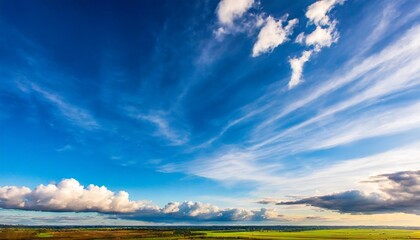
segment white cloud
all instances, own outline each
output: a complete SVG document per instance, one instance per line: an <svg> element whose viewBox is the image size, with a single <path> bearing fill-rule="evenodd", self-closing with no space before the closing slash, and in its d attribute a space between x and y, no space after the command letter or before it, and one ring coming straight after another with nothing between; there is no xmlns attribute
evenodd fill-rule
<svg viewBox="0 0 420 240"><path fill-rule="evenodd" d="M312 32L304 37L302 34L300 41L305 42L307 46L311 46L315 47L315 50L318 51L324 47L330 47L332 43L337 42L339 35L335 28L337 21L335 20L331 20L327 15L330 10L337 4L341 4L345 1L335 0L323 0L321 1L317 1L308 7L306 14L310 24L314 24L317 28Z"/></svg>
<svg viewBox="0 0 420 240"><path fill-rule="evenodd" d="M279 220L284 218L273 210L262 208L258 210L248 210L236 208L229 208L223 209L213 205L204 203L187 201L182 203L178 202L171 202L160 208L148 201L135 201L129 200L129 194L123 190L117 193L108 190L105 186L100 187L92 184L86 188L74 179L65 179L57 184L40 185L33 189L25 187L8 186L0 187L0 208L57 212L96 212L104 214L111 214L111 216L124 219L143 220L154 222L164 222L177 221L181 222L196 221L242 221L265 220Z"/></svg>
<svg viewBox="0 0 420 240"><path fill-rule="evenodd" d="M183 171L187 173L228 183L234 183L243 181L264 182L268 182L270 181L274 182L278 180L273 173L279 168L279 164L263 164L254 160L259 158L251 152L239 149L233 149L229 152L214 156L203 158L199 158L192 162L189 162L185 164L172 165L163 166L161 170L164 172L170 172Z"/></svg>
<svg viewBox="0 0 420 240"><path fill-rule="evenodd" d="M54 211L73 211L88 212L92 211L110 213L118 213L131 212L143 208L156 208L146 201L130 201L128 193L123 191L115 193L102 186L90 185L86 188L74 179L65 179L57 184L40 185L32 190L26 187L5 186L0 188L0 208L9 208L29 210Z"/></svg>
<svg viewBox="0 0 420 240"><path fill-rule="evenodd" d="M304 64L308 61L312 53L312 51L304 51L301 57L297 58L291 58L289 61L290 64L292 69L292 76L290 80L288 85L289 89L290 89L298 85L301 81L303 68Z"/></svg>
<svg viewBox="0 0 420 240"><path fill-rule="evenodd" d="M252 54L253 58L265 53L269 52L273 50L278 46L288 40L288 36L293 33L293 29L299 20L295 19L290 20L285 27L282 26L283 20L281 19L277 21L272 17L270 16L266 19L266 23L260 31L256 42L253 47Z"/></svg>
<svg viewBox="0 0 420 240"><path fill-rule="evenodd" d="M326 15L333 6L338 1L332 1L327 0L323 1L319 1L309 6L306 15L309 19L310 23L316 24L316 29L308 35L301 33L297 36L295 42L302 44L304 43L308 46L313 47L313 50L305 50L300 58L291 58L289 62L291 66L292 72L291 78L288 84L289 89L291 89L300 83L301 81L303 69L304 64L309 60L313 52L318 52L324 47L330 47L332 43L338 42L339 35L335 28L336 22L334 21L331 22L328 16Z"/></svg>
<svg viewBox="0 0 420 240"><path fill-rule="evenodd" d="M317 1L308 7L306 14L305 14L309 21L317 26L325 26L330 24L330 19L327 15L332 8L333 8L335 4L341 4L345 1L341 0L320 0L322 1Z"/></svg>
<svg viewBox="0 0 420 240"><path fill-rule="evenodd" d="M309 59L313 52L318 52L324 47L330 47L332 43L338 42L339 35L335 28L336 21L331 21L327 13L332 9L335 4L339 3L343 3L343 1L335 0L321 0L323 1L318 1L309 6L306 13L306 17L309 19L309 23L316 26L315 30L308 34L300 33L296 38L295 42L302 44L304 43L308 46L313 47L313 50L305 50L300 58L293 58L289 60L292 70L292 75L290 80L288 84L289 90L301 82L303 66Z"/></svg>
<svg viewBox="0 0 420 240"><path fill-rule="evenodd" d="M221 0L217 8L217 14L219 22L223 25L231 26L235 20L242 17L244 13L245 13L251 8L254 3L254 0Z"/></svg>
<svg viewBox="0 0 420 240"><path fill-rule="evenodd" d="M338 34L335 30L335 28L331 26L327 28L323 28L317 25L316 29L305 37L305 42L307 46L311 46L315 47L315 50L318 51L322 48L325 47L330 47L332 43L334 43L338 41Z"/></svg>
<svg viewBox="0 0 420 240"><path fill-rule="evenodd" d="M356 75L354 81L362 76L363 84L366 85L363 89L359 89L355 96L348 98L343 98L343 100L326 108L317 115L284 131L276 136L268 139L259 145L259 147L279 141L285 137L303 129L307 127L316 126L315 124L324 121L335 114L339 113L361 104L368 104L380 98L397 92L406 90L419 85L420 70L416 66L420 65L420 61L416 52L420 51L413 46L409 47L414 42L408 43L406 50L411 49L411 52L407 52L401 56L388 62L382 62L382 67L377 69L373 68L369 69L368 74ZM391 116L394 123L390 121L382 121L381 119L384 114L376 113L359 120L360 126L357 123L356 119L352 119L354 124L359 130L353 129L353 132L347 132L351 126L344 127L344 136L340 137L335 137L330 134L338 134L339 129L335 126L328 136L331 138L329 142L336 142L338 146L338 140L341 139L341 144L347 143L343 140L345 139L349 142L375 136L389 134L392 129L402 131L405 123L407 127L414 128L418 126L408 119L413 118L419 113L417 104L412 106L408 106L409 110L403 107L397 107L401 109L388 108L388 112L394 112L394 116ZM359 127L368 126L362 122L371 122L371 128L363 130ZM382 126L378 123L389 123L384 127L377 129ZM341 123L343 126L349 119L345 119ZM367 64L362 63L360 67L367 67ZM319 141L314 145L323 146ZM385 60L381 57L380 61ZM329 82L327 85L333 84Z"/></svg>
<svg viewBox="0 0 420 240"><path fill-rule="evenodd" d="M30 193L32 193L30 189L26 187L7 186L5 187L1 187L0 190L0 207L3 208L21 208L25 207L25 202L23 201L24 197Z"/></svg>
<svg viewBox="0 0 420 240"><path fill-rule="evenodd" d="M323 0L321 1L317 1L308 7L306 14L310 24L314 24L316 27L314 31L309 34L301 33L297 36L295 42L302 44L305 43L309 47L313 47L313 50L309 51L304 51L301 58L293 58L289 61L291 65L292 71L292 75L288 85L290 89L297 85L301 80L302 74L302 70L304 63L308 61L313 52L318 52L324 47L330 47L332 43L338 42L339 35L336 29L336 20L331 21L327 15L332 8L337 4L341 4L345 1L339 0Z"/></svg>

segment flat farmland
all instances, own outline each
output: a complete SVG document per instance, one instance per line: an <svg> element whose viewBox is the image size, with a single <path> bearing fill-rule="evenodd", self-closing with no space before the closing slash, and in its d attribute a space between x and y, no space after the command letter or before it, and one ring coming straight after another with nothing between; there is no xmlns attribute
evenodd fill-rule
<svg viewBox="0 0 420 240"><path fill-rule="evenodd" d="M356 240L371 239L379 240L420 239L420 230L388 229L337 229L319 230L297 231L261 230L256 231L212 230L164 229L128 229L106 228L76 228L72 229L26 228L2 228L0 231L0 239L96 239L189 239L277 239L300 240L341 239L352 239Z"/></svg>
<svg viewBox="0 0 420 240"><path fill-rule="evenodd" d="M388 229L336 229L332 230L322 230L300 231L284 232L286 231L240 231L236 232L224 231L206 231L206 237L211 238L238 239L277 239L300 240L304 239L308 240L329 239L370 239L380 240L391 239L420 239L420 230L410 230Z"/></svg>

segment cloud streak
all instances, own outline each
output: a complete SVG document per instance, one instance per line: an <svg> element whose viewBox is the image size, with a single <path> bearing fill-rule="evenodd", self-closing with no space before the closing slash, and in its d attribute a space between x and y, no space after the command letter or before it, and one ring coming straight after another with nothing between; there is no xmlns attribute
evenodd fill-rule
<svg viewBox="0 0 420 240"><path fill-rule="evenodd" d="M100 125L93 116L85 110L67 103L63 98L56 94L50 92L33 83L30 86L30 90L42 97L46 101L55 106L57 110L61 113L61 115L65 117L65 119L75 125L87 130L94 130L100 128Z"/></svg>
<svg viewBox="0 0 420 240"><path fill-rule="evenodd" d="M367 58L340 76L330 80L313 90L311 94L286 106L276 115L269 118L257 126L257 130L260 131L264 128L285 116L334 91L341 88L350 83L363 80L364 84L360 93L351 98L345 99L320 113L316 116L290 128L281 134L271 137L260 144L259 146L270 144L282 138L286 135L292 132L314 123L334 114L344 111L359 104L367 103L370 100L385 96L395 92L400 91L419 84L418 78L420 73L414 66L419 63L418 56L420 49L420 44L416 40L420 33L420 27L415 27L410 30L397 41L389 46L381 52ZM382 67L387 65L387 68Z"/></svg>
<svg viewBox="0 0 420 240"><path fill-rule="evenodd" d="M188 141L188 137L186 133L177 130L173 128L169 125L169 123L166 118L165 118L160 114L152 114L150 115L137 115L136 118L147 121L155 125L157 129L156 134L168 140L174 145L180 145L184 144Z"/></svg>

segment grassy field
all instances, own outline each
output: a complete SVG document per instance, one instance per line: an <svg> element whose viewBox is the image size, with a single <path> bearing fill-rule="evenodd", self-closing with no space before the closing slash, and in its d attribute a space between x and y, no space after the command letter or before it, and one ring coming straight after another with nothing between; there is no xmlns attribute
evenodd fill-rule
<svg viewBox="0 0 420 240"><path fill-rule="evenodd" d="M235 231L231 230L225 231L192 231L185 229L133 229L95 228L85 229L81 228L69 229L28 228L27 228L0 228L0 239L134 239L228 239L277 239L300 240L341 239L366 240L373 239L377 240L406 239L420 239L420 230L384 229L343 229L323 230L295 231L291 232L270 230L250 231Z"/></svg>
<svg viewBox="0 0 420 240"><path fill-rule="evenodd" d="M259 239L277 239L300 240L304 239L306 240L329 239L378 239L420 239L420 230L404 230L382 229L336 229L334 230L321 230L301 231L291 232L269 231L260 231L238 232L216 231L211 231L205 232L207 237L222 238Z"/></svg>

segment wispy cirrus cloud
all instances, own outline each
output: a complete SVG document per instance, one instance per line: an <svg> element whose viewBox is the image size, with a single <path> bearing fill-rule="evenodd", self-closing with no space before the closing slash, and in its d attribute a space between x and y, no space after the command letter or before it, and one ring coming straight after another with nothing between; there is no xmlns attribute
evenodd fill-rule
<svg viewBox="0 0 420 240"><path fill-rule="evenodd" d="M385 112L377 112L365 115L364 117L356 119L347 124L343 124L342 127L336 129L336 131L333 136L325 134L323 139L321 136L317 137L318 141L318 145L312 144L312 149L318 149L329 148L365 139L381 136L390 135L414 129L420 128L420 103L416 103L408 106L389 110L382 110ZM368 117L374 115L374 117Z"/></svg>
<svg viewBox="0 0 420 240"><path fill-rule="evenodd" d="M156 129L155 134L157 136L165 139L169 141L173 145L180 145L185 144L188 140L188 134L185 130L178 129L172 126L171 125L166 114L162 112L153 112L149 114L135 114L131 116L137 119L148 122L154 125Z"/></svg>
<svg viewBox="0 0 420 240"><path fill-rule="evenodd" d="M99 129L102 127L97 120L86 110L80 107L73 105L67 101L61 96L55 93L49 91L34 83L31 83L27 86L23 86L22 83L18 83L20 89L27 92L36 94L39 97L53 106L59 114L63 117L65 121L69 122L74 125L86 130L94 130Z"/></svg>
<svg viewBox="0 0 420 240"><path fill-rule="evenodd" d="M157 126L158 130L157 134L162 136L166 138L173 143L177 145L185 143L187 140L185 136L182 136L174 132L169 126L167 121L163 118L156 116L142 116L141 118L146 120L149 121Z"/></svg>
<svg viewBox="0 0 420 240"><path fill-rule="evenodd" d="M283 196L283 202L290 198L285 196L292 195L294 199L312 195L327 194L331 192L350 191L356 188L367 192L371 192L376 190L373 185L361 184L368 176L385 174L391 172L402 172L420 168L420 164L417 157L420 153L420 142L411 144L394 149L360 158L348 159L326 165L326 166L315 169L304 169L292 175L286 173L284 176L279 177L277 182L266 182L261 185L259 189L255 191L255 196L265 196L269 199L275 196ZM277 202L282 201L278 197ZM306 183L311 182L311 184Z"/></svg>
<svg viewBox="0 0 420 240"><path fill-rule="evenodd" d="M72 166L88 163L80 175L96 171L95 161L101 161L101 167L119 184L147 185L151 181L159 186L179 187L180 176L191 175L208 179L186 176L184 180L199 183L188 190L200 195L201 187L218 184L246 196L223 206L235 206L234 209L218 208L213 205L187 201L158 206L152 203L134 201L115 192L85 188L79 199L64 200L60 191L74 191L55 183L57 190L34 196L35 189L8 189L3 203L19 208L22 203L30 210L96 212L101 216L161 222L253 220L267 218L281 220L277 212L268 218L263 209L236 208L255 204L257 196L264 203L321 196L364 188L356 187L366 176L418 169L419 143L403 146L420 131L419 118L419 43L420 29L416 17L419 11L407 11L401 4L345 3L357 15L339 14L344 18L335 20L334 11L343 2L330 0L291 4L288 9L284 3L262 5L260 1L222 0L219 4L197 3L186 14L199 10L185 19L169 18L162 25L156 21L156 39L148 37L143 49L133 50L143 35L128 37L118 29L96 35L106 38L110 32L122 38L114 39L119 45L98 45L96 50L107 49L105 55L77 56L80 62L55 59L41 67L35 64L38 57L32 57L27 69L11 68L10 79L17 75L23 79L32 79L18 92L12 82L1 88L0 97L7 104L16 104L7 116L26 116L28 112L48 121L52 115L66 124L65 128L87 130L103 129L107 131L78 131L85 139L83 147L74 142L58 128L40 130L57 135L52 139L43 139L64 162L68 154L81 156ZM145 169L147 181L133 183L129 172L137 173ZM97 193L103 204L88 200ZM212 194L220 196L227 189L220 187ZM289 58L282 53L295 50L298 54ZM16 135L21 125L30 129L33 125L16 123ZM372 7L359 12L350 7ZM57 146L70 146L78 151L61 152L70 148ZM204 62L194 62L197 53ZM178 4L169 4L171 13ZM272 56L255 58L276 51ZM291 20L287 20L286 11L290 12ZM124 171L114 171L123 165ZM218 19L208 22L212 15ZM59 144L54 139L64 139ZM245 37L230 33L242 33ZM227 38L218 39L218 34Z"/></svg>
<svg viewBox="0 0 420 240"><path fill-rule="evenodd" d="M223 152L216 155L197 159L193 161L179 164L169 164L161 166L160 171L165 172L183 172L194 175L221 181L227 184L242 182L260 183L273 182L280 180L280 178L276 176L275 172L279 169L279 164L273 163L265 163L256 160L260 158L253 153L238 149L231 149L227 152Z"/></svg>
<svg viewBox="0 0 420 240"><path fill-rule="evenodd" d="M345 86L348 84L357 80L371 71L386 63L393 64L398 62L404 59L407 54L415 57L417 46L415 40L417 32L414 28L398 41L384 49L383 51L365 58L361 58L361 56L354 56L358 59L352 59L351 64L346 67L347 71L338 71L335 77L330 78L326 83L319 86L304 97L284 106L275 106L273 98L271 102L263 102L266 104L263 106L257 104L250 104L250 106L245 106L246 114L230 121L222 130L218 136L214 137L210 142L210 144L225 134L229 129L238 125L247 120L266 114L269 117L257 127L257 131L269 124L297 110L302 108L324 96ZM304 54L298 58L291 58L290 61L293 65L294 71L293 70L291 81L289 81L289 88L291 88L301 81L303 66L302 62L307 62L313 53L313 50L303 51ZM324 9L318 17L311 16L312 21L321 21L323 15L329 22L330 18L326 15L333 6L328 4L327 10ZM369 42L370 47L380 40L378 36L379 28L383 28L382 25L376 27L369 38L375 38ZM276 113L269 112L276 107L281 110ZM303 42L304 36L303 33L298 36ZM383 22L386 21L383 17L377 21ZM254 109L248 107L255 105ZM395 10L393 14L399 14ZM336 3L342 3L340 0ZM254 103L258 103L259 99Z"/></svg>
<svg viewBox="0 0 420 240"><path fill-rule="evenodd" d="M254 106L240 121L247 117L262 120L251 126L251 133L248 140L245 144L228 147L215 152L209 157L199 157L196 161L180 164L171 164L167 171L179 171L195 175L227 182L248 181L259 182L263 185L269 182L284 181L285 179L277 177L282 170L283 160L293 154L340 146L366 139L402 133L419 128L418 121L419 108L418 99L407 100L405 104L390 104L385 101L395 94L403 92L419 85L420 73L418 69L420 46L416 40L420 34L420 27L413 27L394 42L387 46L381 51L368 56L360 63L354 62L328 79L322 84L317 86L301 98L290 101L278 107L278 112L267 106ZM297 109L307 108L312 115L308 114L304 120L286 127L279 127L280 122L295 114ZM316 105L312 110L310 104L320 99L327 101L334 91L341 91L342 97L321 108ZM227 127L231 127L240 122L234 122ZM223 129L223 134L228 129ZM249 114L255 111L255 115Z"/></svg>
<svg viewBox="0 0 420 240"><path fill-rule="evenodd" d="M291 113L306 106L311 103L349 84L363 80L362 93L353 97L336 104L337 107L327 110L317 116L324 116L341 111L345 110L354 105L364 103L369 100L395 92L412 86L418 84L418 69L412 67L418 63L418 56L420 49L420 45L416 39L420 34L420 27L414 27L408 31L398 40L381 51L366 58L361 62L347 67L346 71L337 73L337 76L331 78L324 83L312 90L310 94L287 105L277 113L261 123L257 128L258 131ZM311 123L315 120L309 120ZM381 80L385 77L385 81Z"/></svg>
<svg viewBox="0 0 420 240"><path fill-rule="evenodd" d="M334 163L329 162L326 166L313 169L310 168L306 169L301 167L299 171L294 171L291 173L283 168L282 161L270 161L273 155L263 156L254 156L242 151L233 152L228 155L224 154L208 158L197 159L196 161L176 166L166 170L170 172L182 171L194 175L212 179L223 182L227 184L240 183L246 183L255 187L253 191L253 195L260 197L264 196L268 199L278 196L285 198L289 195L300 196L309 194L313 194L317 192L350 190L369 175L376 174L383 174L394 171L407 171L420 168L418 157L420 153L420 141L412 144L398 148L360 158L342 160Z"/></svg>

